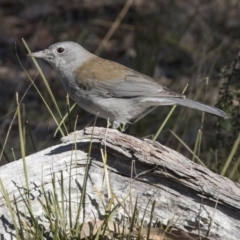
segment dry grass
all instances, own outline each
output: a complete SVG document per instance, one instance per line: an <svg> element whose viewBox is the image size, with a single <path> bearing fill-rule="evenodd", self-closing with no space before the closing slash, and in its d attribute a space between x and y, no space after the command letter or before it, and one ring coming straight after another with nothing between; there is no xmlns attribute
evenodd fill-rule
<svg viewBox="0 0 240 240"><path fill-rule="evenodd" d="M231 75L233 80L226 77L231 70L231 63L236 57L239 39L238 22L238 1L221 2L217 1L206 2L200 1L128 1L113 2L104 1L97 4L93 1L78 5L62 3L56 4L45 1L37 9L40 13L33 10L36 4L27 2L24 6L19 0L20 8L20 13L16 12L14 2L7 6L1 3L1 8L9 11L0 11L0 16L3 20L2 36L7 39L10 37L17 41L17 52L21 63L28 71L28 77L20 64L11 68L11 62L17 62L15 53L4 55L4 50L1 54L4 65L0 67L0 79L7 78L8 82L3 83L7 86L0 95L9 94L9 101L4 106L0 106L1 120L1 163L22 157L21 148L18 137L19 131L16 114L15 92L19 92L19 96L25 109L21 119L26 150L26 155L58 142L60 137L73 130L72 123L79 116L76 128L80 129L89 124L93 124L95 117L74 106L70 99L66 104L65 99L66 94L57 78L56 74L46 63L41 63L41 80L29 59L27 60L25 47L19 40L24 36L33 49L42 49L54 42L64 40L70 40L77 41L92 52L97 51L103 57L117 61L144 73L148 74L177 92L181 92L185 85L189 84L186 95L193 99L213 105L221 98L219 106L233 113L233 119L224 122L218 121L213 116L205 115L203 122L201 113L184 108L177 108L170 119L166 123L157 140L191 158L202 159L205 165L217 172L227 173L234 179L238 179L238 173L239 159L233 158L239 154L238 144L233 145L239 133L238 98L238 88L234 71ZM170 108L163 107L157 109L130 128L130 134L141 137L155 134L167 115ZM228 82L227 90L236 104L232 106L230 97L226 100L231 102L225 105L223 96L219 92L224 82ZM106 126L105 120L98 119L97 125ZM174 132L182 141L177 140L170 132ZM210 80L206 91L205 79ZM191 151L185 150L184 146L188 146ZM44 7L49 7L48 11L44 11ZM16 46L8 45L13 50ZM17 76L20 80L15 84Z"/></svg>

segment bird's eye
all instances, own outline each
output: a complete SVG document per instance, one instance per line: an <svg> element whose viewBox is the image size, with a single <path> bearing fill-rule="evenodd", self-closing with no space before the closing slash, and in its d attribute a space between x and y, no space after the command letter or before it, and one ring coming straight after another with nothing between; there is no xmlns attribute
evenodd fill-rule
<svg viewBox="0 0 240 240"><path fill-rule="evenodd" d="M57 48L57 52L60 53L62 53L66 50L62 47L58 47L60 48Z"/></svg>

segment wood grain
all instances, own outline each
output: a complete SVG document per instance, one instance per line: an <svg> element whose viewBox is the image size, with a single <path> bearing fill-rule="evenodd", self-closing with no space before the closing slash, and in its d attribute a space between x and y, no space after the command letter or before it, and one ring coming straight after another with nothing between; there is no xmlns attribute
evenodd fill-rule
<svg viewBox="0 0 240 240"><path fill-rule="evenodd" d="M174 239L220 239L238 240L240 235L240 185L224 177L217 175L206 168L191 161L175 151L155 142L140 139L121 133L117 130L101 128L88 128L73 133L63 138L63 143L49 148L32 155L26 157L31 198L34 214L47 229L48 225L38 200L43 198L42 185L50 194L53 190L52 181L53 173L58 183L62 172L64 179L64 187L65 193L69 193L69 183L71 179L71 197L73 217L74 220L81 194L86 165L90 163L87 187L87 193L80 220L86 222L96 220L102 220L105 215L105 208L110 197L114 196L114 205L118 205L118 209L110 219L114 222L125 217L126 221L132 216L134 205L138 197L139 219L144 218L144 225L148 224L151 213L151 207L154 200L156 203L154 213L153 224L160 223L164 226L172 225L172 231L180 235L184 233L188 236ZM26 193L22 159L0 167L0 176L12 202L14 195L17 200L19 209L26 209L20 193ZM5 239L14 239L11 219L4 198L0 192L0 207L1 211L0 232ZM109 182L107 184L101 150L103 154L106 150ZM64 194L64 203L67 210L69 206L69 194ZM56 185L57 191L60 195L60 183ZM90 144L92 148L89 159L88 157ZM66 219L70 218L67 214Z"/></svg>

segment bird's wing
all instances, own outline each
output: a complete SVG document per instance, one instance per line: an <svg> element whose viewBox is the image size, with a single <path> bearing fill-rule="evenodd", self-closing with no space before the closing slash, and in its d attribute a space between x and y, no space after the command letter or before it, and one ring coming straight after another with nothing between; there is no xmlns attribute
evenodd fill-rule
<svg viewBox="0 0 240 240"><path fill-rule="evenodd" d="M166 88L151 78L147 76L117 63L94 56L87 64L85 64L78 69L76 73L78 83L80 88L85 89L90 91L94 94L107 98L115 97L116 98L121 98L144 97L142 96L151 97L161 97L184 98L184 96L180 94L175 93Z"/></svg>
<svg viewBox="0 0 240 240"><path fill-rule="evenodd" d="M92 90L96 93L100 94L101 96L108 97L121 98L146 97L160 97L183 98L186 96L179 94L175 93L158 83L149 77L142 74L134 73L128 73L122 78L113 79L104 81L97 81L97 82Z"/></svg>

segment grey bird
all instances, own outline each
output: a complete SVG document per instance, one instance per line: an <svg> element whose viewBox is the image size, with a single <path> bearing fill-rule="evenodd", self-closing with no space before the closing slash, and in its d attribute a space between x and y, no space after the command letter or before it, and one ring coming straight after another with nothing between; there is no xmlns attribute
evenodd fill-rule
<svg viewBox="0 0 240 240"><path fill-rule="evenodd" d="M113 128L117 128L122 124L130 123L131 120L137 118L151 107L166 105L180 105L199 110L224 118L228 118L228 114L217 108L203 104L199 102L188 99L183 95L173 92L156 81L149 77L115 62L101 58L89 52L77 43L68 41L53 44L48 49L30 54L28 56L45 59L55 68L60 75L63 86L71 98L83 109L93 114L108 120L112 123Z"/></svg>

